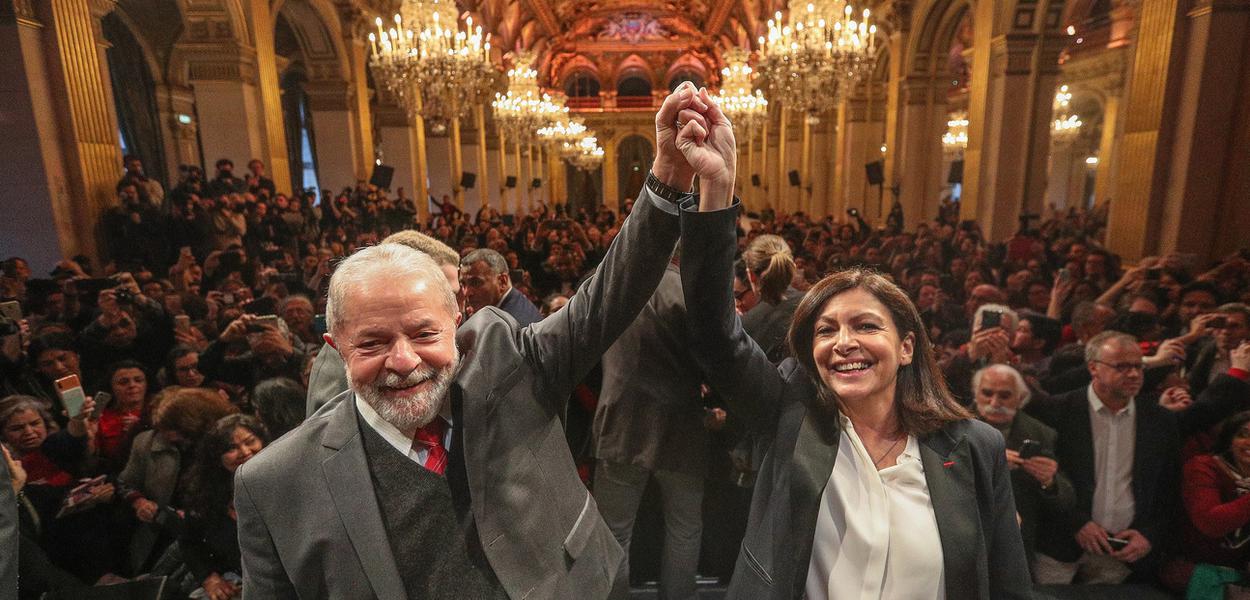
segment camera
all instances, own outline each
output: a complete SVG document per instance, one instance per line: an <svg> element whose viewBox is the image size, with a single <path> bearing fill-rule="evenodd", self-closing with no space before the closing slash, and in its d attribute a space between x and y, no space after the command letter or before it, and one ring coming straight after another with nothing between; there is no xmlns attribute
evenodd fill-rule
<svg viewBox="0 0 1250 600"><path fill-rule="evenodd" d="M114 291L114 298L118 304L133 304L134 300L134 294L128 289L118 287Z"/></svg>

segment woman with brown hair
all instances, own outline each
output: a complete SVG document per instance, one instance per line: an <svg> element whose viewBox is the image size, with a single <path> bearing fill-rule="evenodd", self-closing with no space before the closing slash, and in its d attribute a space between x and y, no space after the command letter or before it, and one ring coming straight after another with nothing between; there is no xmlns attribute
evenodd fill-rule
<svg viewBox="0 0 1250 600"><path fill-rule="evenodd" d="M752 513L727 598L866 598L993 599L1032 597L1029 572L1017 523L1002 434L974 418L950 396L916 308L902 290L878 273L856 269L834 273L816 284L800 301L789 326L790 357L775 368L759 345L747 336L734 310L731 285L736 209L683 214L683 286L695 356L714 387L728 398L729 410L773 444L758 475Z"/></svg>
<svg viewBox="0 0 1250 600"><path fill-rule="evenodd" d="M193 457L192 453L199 440L221 418L238 410L217 391L205 388L187 388L175 387L164 390L153 402L152 411L153 429L138 434L134 439L126 466L117 478L126 491L123 499L133 510L139 524L130 541L129 567L133 573L143 572L151 559L159 557L165 546L174 539L181 516L176 511L186 505L186 487L184 479Z"/></svg>

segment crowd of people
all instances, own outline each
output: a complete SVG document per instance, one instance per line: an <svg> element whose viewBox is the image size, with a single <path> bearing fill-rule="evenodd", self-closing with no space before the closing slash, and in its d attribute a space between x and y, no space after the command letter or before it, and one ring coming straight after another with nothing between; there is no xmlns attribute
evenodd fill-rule
<svg viewBox="0 0 1250 600"><path fill-rule="evenodd" d="M496 305L523 326L558 312L605 257L634 204L581 211L557 205L514 216L487 207L470 216L444 200L427 222L419 222L412 199L361 183L337 192L281 194L257 159L239 176L230 160L219 160L212 180L191 166L168 191L127 156L115 206L100 223L109 261L68 257L43 277L18 256L3 261L0 299L19 303L2 315L0 434L20 504L22 596L149 575L168 576L180 594L222 600L238 595L242 579L232 481L235 470L306 418L310 383L323 348L329 279L341 260L362 248L392 240L428 251L458 292L464 317ZM1250 548L1250 264L1246 251L1209 264L1186 254L1145 258L1129 266L1102 245L1106 217L1100 210L1056 210L1006 240L988 240L976 222L959 220L959 204L947 202L934 219L905 230L901 213L874 227L853 210L844 218L781 213L748 205L737 220L733 301L744 328L774 365L806 347L787 331L807 291L824 286L828 275L878 273L905 291L921 319L934 359L959 407L1002 432L1014 501L1033 580L1042 584L1149 582L1205 599L1241 577ZM625 551L644 487L651 476L663 487L666 535L663 575L676 594L689 594L704 539L704 568L728 578L747 526L746 498L776 446L753 422L758 416L704 376L674 346L696 344L677 326L643 333L576 385L561 416L569 449ZM678 398L653 417L631 424L630 382L655 373L638 355L694 369L677 384L645 393ZM680 250L671 270L640 320L683 319L692 298L712 303L713 293L680 288L707 278L683 274ZM643 448L621 433L631 428L666 431ZM66 402L68 376L76 376L86 401ZM907 446L886 450L904 465Z"/></svg>

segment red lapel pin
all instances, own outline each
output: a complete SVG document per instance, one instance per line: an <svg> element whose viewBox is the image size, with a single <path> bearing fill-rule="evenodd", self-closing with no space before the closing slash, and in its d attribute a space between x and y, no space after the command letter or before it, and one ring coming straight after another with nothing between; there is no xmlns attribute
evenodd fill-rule
<svg viewBox="0 0 1250 600"><path fill-rule="evenodd" d="M955 465L955 461L946 461L942 464L944 468L949 468Z"/></svg>

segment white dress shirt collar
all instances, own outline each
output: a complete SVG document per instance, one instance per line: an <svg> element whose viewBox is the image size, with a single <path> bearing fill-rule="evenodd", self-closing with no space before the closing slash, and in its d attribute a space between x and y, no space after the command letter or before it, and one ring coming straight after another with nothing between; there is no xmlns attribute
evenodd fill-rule
<svg viewBox="0 0 1250 600"><path fill-rule="evenodd" d="M407 435L392 424L381 417L369 404L353 393L355 404L365 423L370 427L399 452L419 464L424 465L427 451L413 449L413 438ZM440 416L446 420L448 424L443 440L445 448L450 448L450 438L453 430L451 417L445 406L440 411Z"/></svg>

